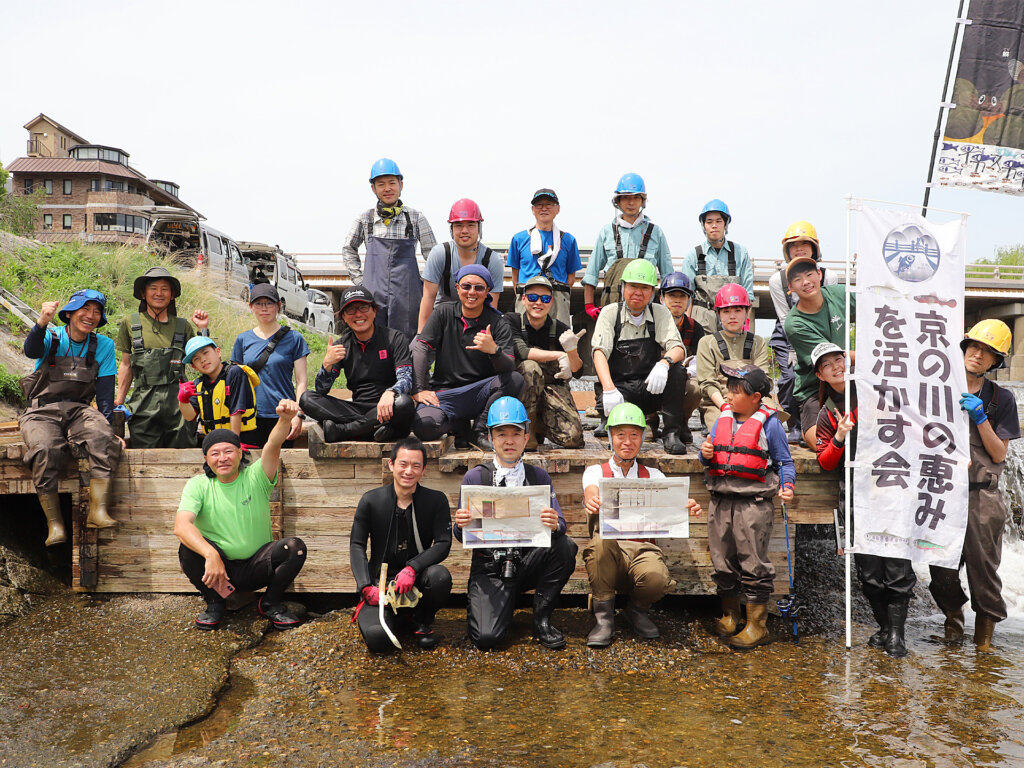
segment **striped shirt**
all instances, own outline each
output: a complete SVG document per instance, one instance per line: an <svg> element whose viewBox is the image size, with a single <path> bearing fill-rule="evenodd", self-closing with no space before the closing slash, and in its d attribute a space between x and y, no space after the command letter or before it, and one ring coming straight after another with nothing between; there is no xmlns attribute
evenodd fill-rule
<svg viewBox="0 0 1024 768"><path fill-rule="evenodd" d="M403 239L407 237L407 221L412 223L413 238L419 241L421 253L425 259L437 242L427 219L421 212L404 205L402 212L390 220L390 224L386 226L383 220L377 213L376 208L369 209L363 213L353 222L342 248L343 265L346 269L353 283L361 283L363 276L363 266L358 252L359 248L371 235L383 239Z"/></svg>

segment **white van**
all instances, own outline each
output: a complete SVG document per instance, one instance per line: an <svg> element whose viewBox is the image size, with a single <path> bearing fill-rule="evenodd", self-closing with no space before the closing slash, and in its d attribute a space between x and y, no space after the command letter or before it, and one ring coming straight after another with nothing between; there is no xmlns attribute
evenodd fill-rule
<svg viewBox="0 0 1024 768"><path fill-rule="evenodd" d="M308 318L305 322L311 327L329 334L335 333L334 311L329 297L322 291L315 289L308 289L307 294L309 301L309 313Z"/></svg>
<svg viewBox="0 0 1024 768"><path fill-rule="evenodd" d="M307 323L310 311L307 294L307 286L294 261L277 246L271 246L261 243L243 241L237 244L248 267L249 283L267 282L276 286L283 304L283 311L286 315Z"/></svg>

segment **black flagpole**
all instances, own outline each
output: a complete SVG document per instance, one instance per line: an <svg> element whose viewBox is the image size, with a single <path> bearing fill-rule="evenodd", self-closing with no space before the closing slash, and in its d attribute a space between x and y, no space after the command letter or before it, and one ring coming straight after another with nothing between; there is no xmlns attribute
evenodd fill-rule
<svg viewBox="0 0 1024 768"><path fill-rule="evenodd" d="M930 194L938 142L939 142L944 111L944 107L940 106L933 136L933 143L921 213L922 217L926 217ZM945 101L955 53L964 5L965 0L960 0L954 32L953 40L950 50L944 84L940 101Z"/></svg>

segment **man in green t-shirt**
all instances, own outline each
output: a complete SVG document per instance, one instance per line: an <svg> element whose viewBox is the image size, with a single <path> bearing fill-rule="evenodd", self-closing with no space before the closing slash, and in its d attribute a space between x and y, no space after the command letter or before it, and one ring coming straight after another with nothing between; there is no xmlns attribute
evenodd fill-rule
<svg viewBox="0 0 1024 768"><path fill-rule="evenodd" d="M786 276L789 286L798 297L798 302L787 315L784 326L785 333L796 356L796 380L794 396L798 406L800 423L805 443L809 446L815 446L817 417L821 406L819 399L819 383L811 361L813 349L820 343L829 342L846 349L849 331L846 319L846 288L841 284L822 286L822 274L813 256L795 257L788 263ZM853 317L856 307L855 296L850 296L850 313ZM850 351L851 367L855 359L855 353Z"/></svg>
<svg viewBox="0 0 1024 768"><path fill-rule="evenodd" d="M299 409L295 401L282 399L276 409L278 420L262 450L259 464L241 464L247 456L242 450L239 436L227 429L213 429L203 441L204 474L191 478L184 488L175 521L174 532L180 540L179 561L184 573L206 601L206 610L194 620L199 629L215 629L224 617L227 595L236 589L251 591L267 587L258 604L259 613L268 618L277 629L288 629L301 623L283 606L283 594L301 570L306 558L306 547L300 538L290 537L274 541L271 526L269 498L276 483L281 449Z"/></svg>

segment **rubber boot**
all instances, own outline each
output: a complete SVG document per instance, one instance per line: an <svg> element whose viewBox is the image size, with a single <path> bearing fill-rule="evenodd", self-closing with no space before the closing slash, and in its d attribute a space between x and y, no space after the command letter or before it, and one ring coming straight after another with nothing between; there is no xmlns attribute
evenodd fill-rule
<svg viewBox="0 0 1024 768"><path fill-rule="evenodd" d="M873 648L884 648L890 632L890 622L887 608L888 604L879 594L868 598L874 617L879 626L879 630L874 633L868 641L868 645Z"/></svg>
<svg viewBox="0 0 1024 768"><path fill-rule="evenodd" d="M680 438L680 428L677 419L666 413L662 412L661 415L664 428L662 435L663 447L666 452L673 455L681 455L687 453L687 448L686 443Z"/></svg>
<svg viewBox="0 0 1024 768"><path fill-rule="evenodd" d="M964 631L965 619L962 606L946 614L946 618L944 624L944 632L943 641L952 645L962 645L964 638Z"/></svg>
<svg viewBox="0 0 1024 768"><path fill-rule="evenodd" d="M440 638L433 630L431 624L425 623L417 622L415 626L414 633L418 647L427 650L431 650L437 646Z"/></svg>
<svg viewBox="0 0 1024 768"><path fill-rule="evenodd" d="M595 624L588 636L586 642L589 647L605 647L611 644L614 634L615 598L607 600L594 600L593 605Z"/></svg>
<svg viewBox="0 0 1024 768"><path fill-rule="evenodd" d="M535 594L533 606L533 621L534 637L545 647L551 649L559 649L565 647L566 641L563 633L550 624L550 618L555 606L556 598Z"/></svg>
<svg viewBox="0 0 1024 768"><path fill-rule="evenodd" d="M632 627L635 634L642 639L650 640L657 639L660 634L658 628L649 617L649 607L631 600L628 604L625 611L625 616Z"/></svg>
<svg viewBox="0 0 1024 768"><path fill-rule="evenodd" d="M493 445L489 437L489 432L486 426L486 419L479 419L478 417L474 430L473 436L470 441L471 445L484 452L489 452L493 451Z"/></svg>
<svg viewBox="0 0 1024 768"><path fill-rule="evenodd" d="M741 622L740 601L738 596L721 597L722 609L722 616L714 621L714 634L719 637L728 637L736 634L740 630Z"/></svg>
<svg viewBox="0 0 1024 768"><path fill-rule="evenodd" d="M594 431L593 434L595 438L604 438L608 437L607 425L607 419L602 418L601 423Z"/></svg>
<svg viewBox="0 0 1024 768"><path fill-rule="evenodd" d="M976 618L974 637L974 641L978 651L989 652L993 651L991 643L996 622L989 618L978 614Z"/></svg>
<svg viewBox="0 0 1024 768"><path fill-rule="evenodd" d="M905 625L910 601L903 600L895 602L888 603L887 610L890 627L890 631L885 643L885 650L887 654L895 658L904 658L908 653L905 642Z"/></svg>
<svg viewBox="0 0 1024 768"><path fill-rule="evenodd" d="M767 606L763 604L755 604L747 603L747 621L742 631L738 634L725 640L730 647L737 650L748 650L770 642L766 626L767 620Z"/></svg>
<svg viewBox="0 0 1024 768"><path fill-rule="evenodd" d="M39 493L38 497L47 522L48 535L44 545L48 547L65 542L67 537L62 515L58 492L50 492L48 493Z"/></svg>
<svg viewBox="0 0 1024 768"><path fill-rule="evenodd" d="M109 478L92 478L90 482L90 505L86 524L88 528L106 528L116 526L118 522L109 516L107 508L110 486L111 482Z"/></svg>

